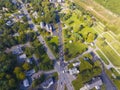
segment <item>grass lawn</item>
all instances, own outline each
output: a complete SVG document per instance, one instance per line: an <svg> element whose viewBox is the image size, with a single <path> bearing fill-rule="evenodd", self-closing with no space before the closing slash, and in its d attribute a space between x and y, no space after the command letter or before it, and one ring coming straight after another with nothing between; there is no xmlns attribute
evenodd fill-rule
<svg viewBox="0 0 120 90"><path fill-rule="evenodd" d="M97 51L98 54L105 63L105 64L109 65L109 63L102 53L98 50Z"/></svg>
<svg viewBox="0 0 120 90"><path fill-rule="evenodd" d="M108 9L115 13L119 14L120 16L120 2L119 4L120 0L94 0L99 3Z"/></svg>
<svg viewBox="0 0 120 90"><path fill-rule="evenodd" d="M67 24L65 25L72 26L74 31L78 30L80 25L82 22L78 19L76 14L74 12L71 17L63 23ZM69 25L70 21L74 21L74 23L70 24Z"/></svg>
<svg viewBox="0 0 120 90"><path fill-rule="evenodd" d="M65 55L65 59L68 60L74 58L78 55L84 53L82 52L86 51L87 47L88 46L84 44L79 41L70 43L69 42L66 44L65 45L65 52L67 52L69 53ZM67 51L67 49L68 49L68 50Z"/></svg>
<svg viewBox="0 0 120 90"><path fill-rule="evenodd" d="M96 26L95 24L94 29L96 32L103 33L104 32L105 26L100 22L96 22Z"/></svg>
<svg viewBox="0 0 120 90"><path fill-rule="evenodd" d="M113 68L109 69L112 70L110 71L116 75L114 76L120 76L120 74Z"/></svg>
<svg viewBox="0 0 120 90"><path fill-rule="evenodd" d="M56 37L51 37L50 39L46 39L47 44L50 48L56 57L58 56L58 37L54 36Z"/></svg>
<svg viewBox="0 0 120 90"><path fill-rule="evenodd" d="M116 51L120 54L120 43L116 42L111 44Z"/></svg>
<svg viewBox="0 0 120 90"><path fill-rule="evenodd" d="M115 41L108 33L107 33L103 34L103 35L109 43Z"/></svg>
<svg viewBox="0 0 120 90"><path fill-rule="evenodd" d="M117 55L109 45L107 45L107 43L100 38L98 38L97 45L103 52L113 64L114 65L118 67L120 67L120 56Z"/></svg>
<svg viewBox="0 0 120 90"><path fill-rule="evenodd" d="M72 81L72 83L74 87L75 90L81 90L79 89L85 85L82 83L82 79L81 75L78 75L76 80Z"/></svg>
<svg viewBox="0 0 120 90"><path fill-rule="evenodd" d="M101 7L101 5L97 4L99 3L100 3L103 5L104 2L106 1L108 4L108 2L112 4L108 6L110 7L113 6L113 10L112 8L113 12L114 10L118 12L119 14L120 9L119 10L120 6L118 2L120 1L120 0L79 0L74 0L74 3L78 4L79 6L84 8L86 10L90 11L90 13L91 13L99 19L110 28L111 31L113 31L113 33L118 34L120 33L119 30L120 26L119 28L120 22L120 18L117 16L116 16L110 12L109 11L109 10L104 9L106 8ZM117 6L117 7L114 6L118 5ZM97 1L98 2L98 3L96 3ZM119 11L117 11L118 9ZM94 2L95 1L96 1L96 2ZM92 8L94 9L91 9Z"/></svg>

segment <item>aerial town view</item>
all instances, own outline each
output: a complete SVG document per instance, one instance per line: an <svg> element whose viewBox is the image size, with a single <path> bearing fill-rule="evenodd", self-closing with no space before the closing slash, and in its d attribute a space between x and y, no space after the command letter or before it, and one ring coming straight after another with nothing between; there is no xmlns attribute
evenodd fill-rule
<svg viewBox="0 0 120 90"><path fill-rule="evenodd" d="M0 0L0 90L120 90L120 0Z"/></svg>

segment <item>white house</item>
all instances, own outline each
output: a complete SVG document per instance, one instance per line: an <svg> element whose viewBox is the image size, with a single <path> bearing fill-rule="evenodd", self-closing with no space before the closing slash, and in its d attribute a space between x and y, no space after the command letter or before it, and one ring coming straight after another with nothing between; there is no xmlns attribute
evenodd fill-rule
<svg viewBox="0 0 120 90"><path fill-rule="evenodd" d="M36 10L32 15L35 19L38 18L38 14Z"/></svg>
<svg viewBox="0 0 120 90"><path fill-rule="evenodd" d="M73 63L73 66L76 67L80 65L80 64L79 60L78 62Z"/></svg>
<svg viewBox="0 0 120 90"><path fill-rule="evenodd" d="M79 72L80 71L76 69L78 68L71 68L73 69L69 69L70 76L71 75L78 74Z"/></svg>
<svg viewBox="0 0 120 90"><path fill-rule="evenodd" d="M26 54L22 54L21 56L20 54L18 61L21 63L25 62L26 58L27 60Z"/></svg>
<svg viewBox="0 0 120 90"><path fill-rule="evenodd" d="M29 86L29 82L28 79L24 79L23 82L24 87L28 87Z"/></svg>
<svg viewBox="0 0 120 90"><path fill-rule="evenodd" d="M44 22L40 22L40 27L43 29L45 27L45 23Z"/></svg>

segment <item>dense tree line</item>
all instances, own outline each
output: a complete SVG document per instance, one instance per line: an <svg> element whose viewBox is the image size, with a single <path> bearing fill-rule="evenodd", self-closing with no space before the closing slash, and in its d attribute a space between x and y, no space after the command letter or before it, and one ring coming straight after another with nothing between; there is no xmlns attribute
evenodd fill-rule
<svg viewBox="0 0 120 90"><path fill-rule="evenodd" d="M14 73L14 69L16 65L17 61L16 63L16 57L11 54L1 53L0 54L0 58L1 56L0 61L0 90L13 90L17 87L18 81L18 80Z"/></svg>
<svg viewBox="0 0 120 90"><path fill-rule="evenodd" d="M33 0L32 2L33 10L38 12L38 16L40 16L40 20L45 22L47 23L51 23L54 22L52 23L56 22L55 19L56 17L54 5L52 4L47 0Z"/></svg>
<svg viewBox="0 0 120 90"><path fill-rule="evenodd" d="M0 11L3 7L8 9L8 12L15 12L13 11L17 10L17 5L13 4L12 1L13 0L0 0Z"/></svg>

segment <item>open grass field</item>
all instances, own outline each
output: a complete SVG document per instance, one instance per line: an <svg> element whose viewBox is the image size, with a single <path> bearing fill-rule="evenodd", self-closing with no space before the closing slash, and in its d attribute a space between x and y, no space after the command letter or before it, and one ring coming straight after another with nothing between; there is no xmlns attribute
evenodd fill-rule
<svg viewBox="0 0 120 90"><path fill-rule="evenodd" d="M116 51L120 54L120 43L116 42L115 42L111 44Z"/></svg>
<svg viewBox="0 0 120 90"><path fill-rule="evenodd" d="M110 43L114 41L115 41L115 39L111 37L108 33L104 33L103 35L108 42Z"/></svg>
<svg viewBox="0 0 120 90"><path fill-rule="evenodd" d="M52 52L53 52L56 57L58 56L58 37L51 37L50 39L46 39L47 44L50 48Z"/></svg>
<svg viewBox="0 0 120 90"><path fill-rule="evenodd" d="M68 60L73 58L80 54L82 54L82 52L86 51L87 45L84 44L78 41L78 42L69 43L65 44L65 45L66 50L68 47L69 52L68 56L65 56L65 59Z"/></svg>
<svg viewBox="0 0 120 90"><path fill-rule="evenodd" d="M120 30L119 32L120 28L119 26L120 24L120 17L117 15L112 13L112 12L105 8L101 5L98 3L97 3L93 0L74 0L75 3L82 7L86 10L90 11L90 13L91 13L96 17L99 19L110 28L108 29L110 30L114 33L118 35L119 33L120 35ZM117 2L115 1L119 2L119 0L110 0L110 1L114 1ZM102 1L104 0L100 0L98 1ZM107 1L109 2L108 0ZM113 5L114 7L114 4Z"/></svg>
<svg viewBox="0 0 120 90"><path fill-rule="evenodd" d="M63 22L68 28L63 30L64 39L65 47L65 52L67 52L67 55L65 55L66 59L67 60L73 58L74 58L78 55L83 53L83 52L87 50L87 46L88 45L84 44L83 40L85 41L88 36L89 33L92 33L94 35L96 32L90 27L88 25L91 19L90 15L86 14L85 15L81 15L81 11L77 9L73 11L75 12L73 13L72 13L71 17L68 19L63 21ZM80 25L84 25L84 29L83 27L81 31L80 29ZM84 20L84 16L86 19L87 20ZM72 23L69 22L73 21L72 22ZM71 27L73 28L70 28Z"/></svg>
<svg viewBox="0 0 120 90"><path fill-rule="evenodd" d="M105 64L109 65L109 63L103 54L98 50L96 51L97 53L100 57L105 63Z"/></svg>
<svg viewBox="0 0 120 90"><path fill-rule="evenodd" d="M120 2L119 4L120 0L93 0L95 1L102 5L106 8L115 13L120 15Z"/></svg>
<svg viewBox="0 0 120 90"><path fill-rule="evenodd" d="M70 26L73 27L74 32L75 31L79 29L79 26L82 22L78 19L76 14L74 12L71 17L67 20L66 19L65 24ZM68 24L72 21L75 21L71 24Z"/></svg>
<svg viewBox="0 0 120 90"><path fill-rule="evenodd" d="M115 66L120 67L120 56L117 55L113 50L106 42L99 38L98 37L97 45L103 52L107 57L113 64Z"/></svg>

